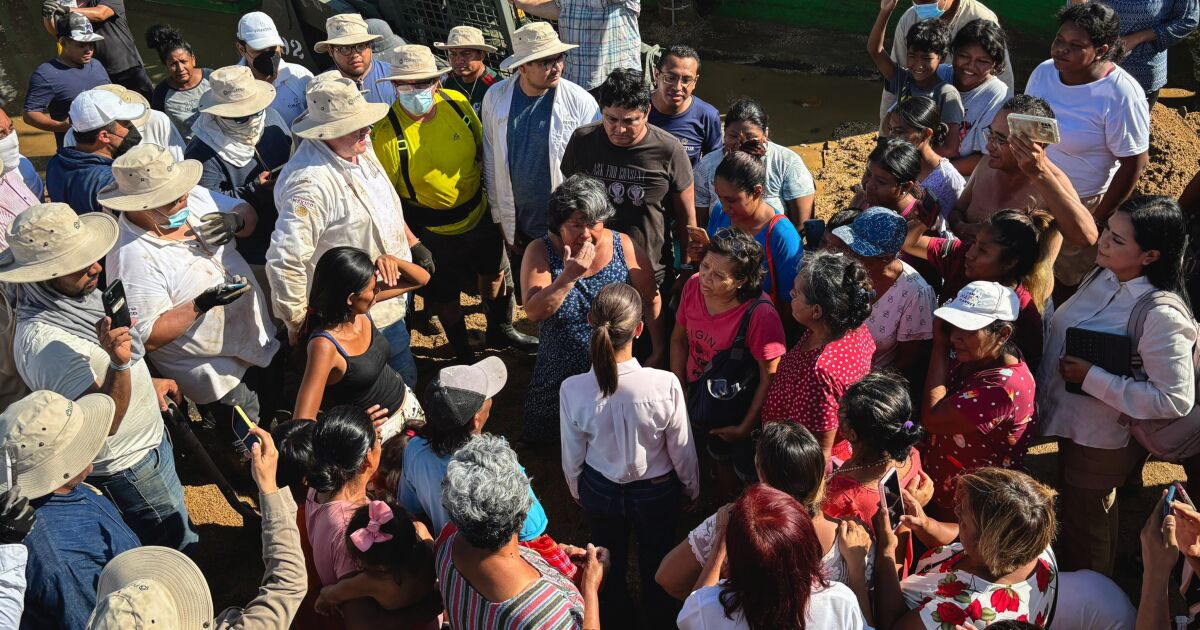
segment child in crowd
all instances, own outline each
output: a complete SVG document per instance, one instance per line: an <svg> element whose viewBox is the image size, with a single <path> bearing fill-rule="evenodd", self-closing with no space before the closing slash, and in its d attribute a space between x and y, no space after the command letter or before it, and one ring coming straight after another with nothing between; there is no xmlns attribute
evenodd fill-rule
<svg viewBox="0 0 1200 630"><path fill-rule="evenodd" d="M382 445L379 468L369 484L368 491L371 496L381 499L398 497L403 469L404 454L411 439L416 437L425 424L423 411L420 418L406 418L404 426L401 432L385 440Z"/></svg>
<svg viewBox="0 0 1200 630"><path fill-rule="evenodd" d="M948 127L945 141L935 149L938 154L948 158L957 156L960 142L960 127L966 115L960 95L955 87L938 76L937 68L947 57L952 33L947 25L936 19L917 22L906 32L907 56L902 67L893 61L884 48L884 32L898 0L881 0L879 13L868 38L868 52L886 83L885 89L896 96L900 103L912 97L922 96L930 98L937 103L942 123Z"/></svg>

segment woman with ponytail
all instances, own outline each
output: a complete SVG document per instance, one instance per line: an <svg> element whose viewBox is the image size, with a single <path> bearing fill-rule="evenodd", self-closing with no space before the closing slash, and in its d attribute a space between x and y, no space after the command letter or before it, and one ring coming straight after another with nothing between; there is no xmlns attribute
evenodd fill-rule
<svg viewBox="0 0 1200 630"><path fill-rule="evenodd" d="M937 300L939 304L949 301L969 282L979 280L996 282L1014 290L1020 302L1015 343L1032 371L1036 371L1042 355L1043 331L1041 312L1048 303L1053 287L1054 255L1062 240L1051 215L1043 211L1024 212L1010 209L992 215L984 222L973 243L925 236L923 224L911 221L903 252L911 256L928 261L943 278Z"/></svg>
<svg viewBox="0 0 1200 630"><path fill-rule="evenodd" d="M567 485L590 523L593 542L611 552L611 572L600 595L603 610L629 610L631 602L626 591L625 571L630 527L637 538L642 599L655 628L670 622L673 613L669 597L654 580L655 571L674 543L675 522L685 501L695 502L699 495L698 465L681 384L671 372L641 366L633 356L633 340L643 332L641 293L626 283L613 283L598 291L587 319L592 327L590 350L592 370L566 379L560 388L562 463Z"/></svg>
<svg viewBox="0 0 1200 630"><path fill-rule="evenodd" d="M163 112L168 116L186 142L190 142L193 136L192 125L198 116L200 98L210 90L209 76L212 71L208 68L197 68L194 50L177 29L168 25L156 24L148 29L145 36L146 45L156 51L168 74L166 78L155 86L150 100L152 108Z"/></svg>
<svg viewBox="0 0 1200 630"><path fill-rule="evenodd" d="M809 429L820 443L828 465L831 460L844 461L851 456L849 444L838 432L838 403L851 384L859 380L870 371L875 345L870 332L864 325L872 311L872 303L875 298L866 269L849 255L822 251L808 259L797 277L792 292L792 315L806 330L799 340L783 357L767 391L761 416L763 423L786 421L799 423Z"/></svg>
<svg viewBox="0 0 1200 630"><path fill-rule="evenodd" d="M943 220L954 207L965 185L965 180L948 159L938 154L934 147L942 145L948 132L948 126L941 122L936 102L927 97L913 97L898 104L887 117L885 130L890 138L903 140L916 147L920 154L920 168L918 179L920 187L938 203Z"/></svg>

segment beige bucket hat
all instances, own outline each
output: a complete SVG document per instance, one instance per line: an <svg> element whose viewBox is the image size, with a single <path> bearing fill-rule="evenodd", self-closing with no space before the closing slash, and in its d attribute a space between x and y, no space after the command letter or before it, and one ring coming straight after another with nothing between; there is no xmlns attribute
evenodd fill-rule
<svg viewBox="0 0 1200 630"><path fill-rule="evenodd" d="M42 390L34 392L8 407L0 416L0 438L16 447L17 457L14 466L21 495L30 500L48 495L85 470L102 448L116 410L115 402L105 394L89 394L74 402L54 392Z"/></svg>
<svg viewBox="0 0 1200 630"><path fill-rule="evenodd" d="M478 50L490 53L497 52L497 48L486 43L483 33L479 28L468 26L456 26L449 31L446 42L435 42L434 47L440 49L458 49L462 48Z"/></svg>
<svg viewBox="0 0 1200 630"><path fill-rule="evenodd" d="M184 160L177 163L168 150L153 144L139 144L113 162L112 170L115 181L97 194L97 203L111 210L124 212L149 210L171 204L187 193L198 184L203 172L203 165L198 160Z"/></svg>
<svg viewBox="0 0 1200 630"><path fill-rule="evenodd" d="M34 204L15 218L6 235L9 248L0 252L0 281L19 283L41 282L82 270L103 258L114 246L118 237L118 228L115 218L104 213L92 212L79 215L69 205L62 203Z"/></svg>
<svg viewBox="0 0 1200 630"><path fill-rule="evenodd" d="M235 118L253 115L265 110L273 101L276 95L276 90L270 83L254 79L249 67L236 65L215 69L209 76L210 90L201 96L199 106L201 112L220 117Z"/></svg>
<svg viewBox="0 0 1200 630"><path fill-rule="evenodd" d="M577 45L565 44L559 39L558 35L550 24L543 22L535 22L526 25L516 30L513 36L513 54L501 62L500 70L507 71L532 61L556 56L564 52L577 48Z"/></svg>
<svg viewBox="0 0 1200 630"><path fill-rule="evenodd" d="M330 17L326 21L327 39L316 43L313 49L319 53L326 53L332 46L349 45L372 42L382 38L380 36L369 33L367 23L360 14L341 14Z"/></svg>
<svg viewBox="0 0 1200 630"><path fill-rule="evenodd" d="M307 111L297 117L292 126L293 135L307 139L329 139L339 137L372 125L387 115L389 104L367 102L354 81L341 77L322 78L311 81L306 92Z"/></svg>
<svg viewBox="0 0 1200 630"><path fill-rule="evenodd" d="M211 595L203 573L193 561L176 549L154 546L144 546L120 553L106 565L100 575L97 587L97 604L88 622L88 630L124 630L130 628L155 628L187 630L202 630L212 627L213 607Z"/></svg>
<svg viewBox="0 0 1200 630"><path fill-rule="evenodd" d="M142 105L145 109L145 113L140 117L130 121L141 130L151 115L151 107L149 101L139 93L130 90L121 85L113 84L98 85L95 89L109 92L118 96L123 102L138 105Z"/></svg>
<svg viewBox="0 0 1200 630"><path fill-rule="evenodd" d="M376 83L388 81L418 81L436 78L441 76L448 72L448 68L440 67L430 48L422 45L409 44L396 47L382 56L393 66L391 75L377 80Z"/></svg>

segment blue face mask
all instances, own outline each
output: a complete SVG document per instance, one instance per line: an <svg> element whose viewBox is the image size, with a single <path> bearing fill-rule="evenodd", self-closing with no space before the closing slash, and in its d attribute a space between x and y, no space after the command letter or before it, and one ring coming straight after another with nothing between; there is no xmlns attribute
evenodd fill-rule
<svg viewBox="0 0 1200 630"><path fill-rule="evenodd" d="M945 12L940 8L939 2L934 2L929 4L917 4L915 2L913 6L919 20L939 19Z"/></svg>
<svg viewBox="0 0 1200 630"><path fill-rule="evenodd" d="M434 104L434 95L433 90L429 89L413 93L401 93L397 95L401 105L405 110L418 116L423 116L431 110Z"/></svg>
<svg viewBox="0 0 1200 630"><path fill-rule="evenodd" d="M184 208L174 214L167 217L168 221L167 228L176 229L185 225L189 216L190 212L189 208L185 206Z"/></svg>

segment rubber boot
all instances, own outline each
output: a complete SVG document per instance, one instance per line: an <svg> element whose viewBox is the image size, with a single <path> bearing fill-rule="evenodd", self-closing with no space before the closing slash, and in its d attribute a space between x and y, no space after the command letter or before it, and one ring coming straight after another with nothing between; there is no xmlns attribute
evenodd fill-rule
<svg viewBox="0 0 1200 630"><path fill-rule="evenodd" d="M513 348L526 352L536 352L540 341L535 337L521 333L515 329L512 322L515 310L514 300L511 294L497 297L486 302L487 314L486 312L487 327L486 338L488 346L498 349Z"/></svg>
<svg viewBox="0 0 1200 630"><path fill-rule="evenodd" d="M465 319L461 319L454 323L444 322L443 327L449 340L450 345L454 352L455 356L455 362L463 364L472 364L476 362L477 356L475 352L471 347L469 342Z"/></svg>

